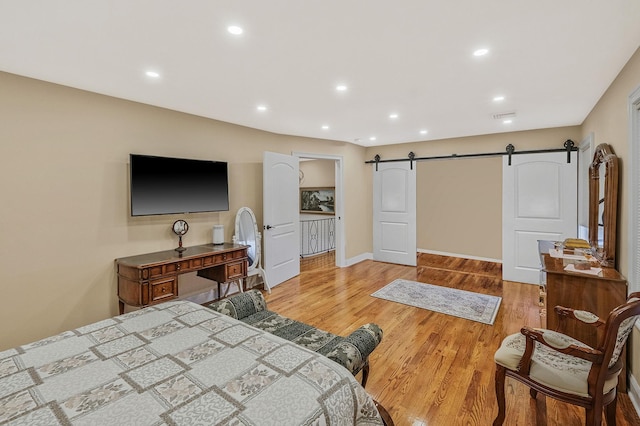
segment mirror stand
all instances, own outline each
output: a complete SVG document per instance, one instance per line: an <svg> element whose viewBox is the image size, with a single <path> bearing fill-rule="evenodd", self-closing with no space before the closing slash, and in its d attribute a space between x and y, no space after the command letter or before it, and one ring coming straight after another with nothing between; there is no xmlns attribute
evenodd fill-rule
<svg viewBox="0 0 640 426"><path fill-rule="evenodd" d="M247 253L249 257L249 262L247 272L247 278L251 276L257 275L261 276L264 284L264 288L270 295L271 291L267 278L266 272L261 265L261 234L258 230L256 218L252 210L248 207L241 207L236 214L235 229L235 234L233 238L234 243L249 246ZM240 286L243 287L242 281Z"/></svg>

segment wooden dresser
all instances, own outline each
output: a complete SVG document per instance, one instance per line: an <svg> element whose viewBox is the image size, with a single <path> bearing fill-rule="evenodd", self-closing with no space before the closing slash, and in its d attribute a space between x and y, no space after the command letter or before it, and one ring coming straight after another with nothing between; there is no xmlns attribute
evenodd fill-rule
<svg viewBox="0 0 640 426"><path fill-rule="evenodd" d="M218 245L208 244L188 247L181 253L175 250L169 250L120 258L115 261L118 280L118 293L120 314L124 313L124 304L139 307L151 305L173 299L179 296L178 275L198 271L200 275L221 283L247 278L247 246L235 244L226 243Z"/></svg>
<svg viewBox="0 0 640 426"><path fill-rule="evenodd" d="M540 251L542 271L545 276L542 286L546 294L547 321L546 328L556 330L559 320L553 308L557 305L592 312L605 321L612 310L626 301L628 287L626 279L614 268L603 267L601 276L566 271L565 267L570 261L566 259L553 257L549 253L549 244L540 243ZM592 328L569 320L566 332L573 337L578 339L591 346L595 346L597 342L597 336Z"/></svg>
<svg viewBox="0 0 640 426"><path fill-rule="evenodd" d="M553 257L549 253L549 247L553 247L553 243L547 244L541 241L540 248L541 265L543 274L541 289L545 294L541 299L543 306L546 310L546 329L557 330L559 323L559 318L554 309L556 305L575 309L589 311L599 316L605 322L610 312L616 307L626 302L628 291L628 285L626 280L615 268L603 267L601 276L575 272L568 272L564 269L569 260ZM595 328L570 319L566 324L565 333L593 347L597 347L598 335ZM619 390L624 391L626 387L623 380L620 380Z"/></svg>

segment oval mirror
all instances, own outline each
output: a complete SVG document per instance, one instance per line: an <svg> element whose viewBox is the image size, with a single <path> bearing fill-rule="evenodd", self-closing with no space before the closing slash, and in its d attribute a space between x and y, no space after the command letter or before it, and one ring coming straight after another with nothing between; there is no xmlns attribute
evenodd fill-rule
<svg viewBox="0 0 640 426"><path fill-rule="evenodd" d="M254 214L250 208L246 207L242 207L237 212L235 224L235 235L238 243L249 247L247 250L248 258L248 266L249 270L256 268L260 257L260 248L257 236L258 235L256 219Z"/></svg>

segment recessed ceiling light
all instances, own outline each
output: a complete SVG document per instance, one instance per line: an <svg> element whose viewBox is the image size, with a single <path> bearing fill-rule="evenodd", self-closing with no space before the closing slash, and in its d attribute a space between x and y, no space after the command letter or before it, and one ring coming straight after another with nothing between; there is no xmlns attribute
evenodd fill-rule
<svg viewBox="0 0 640 426"><path fill-rule="evenodd" d="M424 129L422 130L420 130L420 134L424 135L428 133L428 130Z"/></svg>
<svg viewBox="0 0 640 426"><path fill-rule="evenodd" d="M325 130L329 130L330 127L327 125L322 125L322 129Z"/></svg>
<svg viewBox="0 0 640 426"><path fill-rule="evenodd" d="M374 136L370 136L372 137L369 137L370 142L371 141L375 141L377 138Z"/></svg>
<svg viewBox="0 0 640 426"><path fill-rule="evenodd" d="M514 120L508 119L507 119L502 122L505 124L511 124L513 121Z"/></svg>
<svg viewBox="0 0 640 426"><path fill-rule="evenodd" d="M393 113L389 115L389 118L392 119L397 119L399 117L397 113Z"/></svg>
<svg viewBox="0 0 640 426"><path fill-rule="evenodd" d="M489 51L489 50L485 48L481 48L474 51L473 54L475 56L482 56L486 55Z"/></svg>
<svg viewBox="0 0 640 426"><path fill-rule="evenodd" d="M152 78L157 78L161 75L158 72L154 71L146 71L145 75Z"/></svg>
<svg viewBox="0 0 640 426"><path fill-rule="evenodd" d="M267 106L265 105L258 105L257 108L258 111L265 111L267 110Z"/></svg>
<svg viewBox="0 0 640 426"><path fill-rule="evenodd" d="M243 28L240 27L235 25L232 25L227 27L227 31L231 34L236 35L241 35L243 32Z"/></svg>
<svg viewBox="0 0 640 426"><path fill-rule="evenodd" d="M340 84L342 85L337 85L336 88L337 91L346 91L348 86Z"/></svg>
<svg viewBox="0 0 640 426"><path fill-rule="evenodd" d="M500 95L499 96L495 96L493 99L493 101L498 102L502 101L506 98L504 96Z"/></svg>

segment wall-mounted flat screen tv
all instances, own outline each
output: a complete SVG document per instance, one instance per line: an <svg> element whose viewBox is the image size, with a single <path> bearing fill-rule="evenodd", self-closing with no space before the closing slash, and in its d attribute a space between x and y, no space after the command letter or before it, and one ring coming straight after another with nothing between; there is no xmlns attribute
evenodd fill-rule
<svg viewBox="0 0 640 426"><path fill-rule="evenodd" d="M228 189L228 171L226 162L164 157L134 154L130 154L130 193L131 215L136 216L206 212L229 211Z"/></svg>

